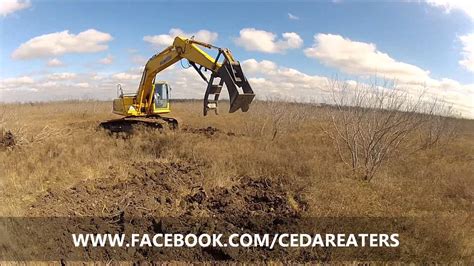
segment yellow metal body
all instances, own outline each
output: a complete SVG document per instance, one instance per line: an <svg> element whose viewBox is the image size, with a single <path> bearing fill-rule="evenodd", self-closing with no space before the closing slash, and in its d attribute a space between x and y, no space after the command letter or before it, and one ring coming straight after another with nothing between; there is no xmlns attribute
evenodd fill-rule
<svg viewBox="0 0 474 266"><path fill-rule="evenodd" d="M169 95L169 91L166 92L166 98L161 100L164 100L164 104L160 106L155 105L156 96L155 89L157 85L161 85L166 84L165 82L158 82L160 83L153 84L150 93L154 96L151 102L150 112L148 113L139 112L139 108L136 103L138 94L130 95L122 95L118 98L113 100L113 112L120 115L129 116L137 116L156 115L165 114L171 112L169 100L168 95Z"/></svg>
<svg viewBox="0 0 474 266"><path fill-rule="evenodd" d="M155 87L154 80L156 75L177 62L182 59L186 59L190 62L198 64L208 70L214 72L218 71L221 65L217 60L197 46L209 48L218 48L209 44L177 36L174 41L173 44L149 59L145 66L137 93L133 95L125 95L122 93L120 97L113 102L113 112L117 114L129 117L132 116L149 116L170 113L169 101L165 107L157 108L155 104ZM226 60L232 63L235 61L232 55L228 49L219 49L220 52L224 54Z"/></svg>

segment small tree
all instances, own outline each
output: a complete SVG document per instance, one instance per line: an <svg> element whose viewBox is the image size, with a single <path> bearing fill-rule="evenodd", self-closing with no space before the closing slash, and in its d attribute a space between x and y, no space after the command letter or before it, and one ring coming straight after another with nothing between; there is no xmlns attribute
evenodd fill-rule
<svg viewBox="0 0 474 266"><path fill-rule="evenodd" d="M370 181L378 171L381 165L393 155L395 151L403 146L408 147L409 143L406 139L430 120L437 103L427 103L423 101L423 94L416 98L412 97L405 91L399 89L393 84L386 82L381 86L361 84L351 85L345 82L335 80L328 83L331 94L330 103L335 107L327 109L330 122L324 129L327 135L331 138L340 158L352 171L354 175L365 181Z"/></svg>
<svg viewBox="0 0 474 266"><path fill-rule="evenodd" d="M420 149L429 149L441 143L445 143L455 138L456 134L458 130L458 119L453 118L454 114L452 107L448 107L444 104L437 104L436 109L434 113L426 123L422 129L419 133L420 137Z"/></svg>
<svg viewBox="0 0 474 266"><path fill-rule="evenodd" d="M307 107L290 101L286 99L276 98L269 98L265 101L259 102L253 107L252 112L256 115L255 119L246 119L247 123L246 124L248 130L261 137L269 137L272 142L279 137L288 133L298 131L308 118L309 116L309 112Z"/></svg>

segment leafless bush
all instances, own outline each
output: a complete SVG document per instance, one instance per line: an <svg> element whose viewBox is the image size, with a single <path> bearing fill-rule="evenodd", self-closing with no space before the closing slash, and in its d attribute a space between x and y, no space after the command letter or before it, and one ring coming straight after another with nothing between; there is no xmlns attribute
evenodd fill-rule
<svg viewBox="0 0 474 266"><path fill-rule="evenodd" d="M30 138L30 142L40 143L52 138L66 137L72 135L72 130L68 128L56 128L46 125L36 134L34 135Z"/></svg>
<svg viewBox="0 0 474 266"><path fill-rule="evenodd" d="M439 139L446 126L444 118L433 115L437 111L438 105L437 101L425 102L423 92L417 97L413 97L405 91L397 88L394 84L386 82L380 86L376 84L367 85L363 84L350 85L346 82L336 81L329 82L329 88L332 93L330 102L335 106L328 109L330 121L329 125L324 129L326 133L332 140L340 158L352 171L355 176L365 181L370 181L384 162L388 160L398 150L407 150L415 148L412 143L408 141L409 137L421 130L425 130L426 125L429 129L429 136L425 139L430 143L436 143Z"/></svg>
<svg viewBox="0 0 474 266"><path fill-rule="evenodd" d="M307 106L302 106L292 102L284 101L284 99L269 98L265 101L256 103L257 106L253 106L254 112L258 119L247 119L247 131L252 131L254 135L262 137L268 136L272 142L280 136L290 132L294 132L298 131L309 117L310 111Z"/></svg>
<svg viewBox="0 0 474 266"><path fill-rule="evenodd" d="M420 137L420 149L428 149L433 147L437 145L442 145L446 144L454 138L455 138L458 131L458 120L451 117L454 116L452 107L448 107L444 104L436 104L435 109L432 115L427 120L425 124L419 133Z"/></svg>

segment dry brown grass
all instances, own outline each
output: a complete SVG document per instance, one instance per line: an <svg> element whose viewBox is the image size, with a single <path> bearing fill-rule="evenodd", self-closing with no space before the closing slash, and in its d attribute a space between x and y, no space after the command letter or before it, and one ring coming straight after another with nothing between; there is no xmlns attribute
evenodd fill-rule
<svg viewBox="0 0 474 266"><path fill-rule="evenodd" d="M427 245L412 248L421 257L435 254L438 248L432 243L449 244L444 255L448 259L471 257L474 247L472 227L474 192L474 121L462 120L456 137L448 142L412 152L400 153L392 160L381 166L377 177L368 183L351 178L350 170L341 162L335 149L322 128L329 123L321 107L284 103L272 103L256 102L248 113L226 114L223 106L219 116L201 117L201 102L180 102L173 105L173 116L179 118L181 128L197 129L211 126L220 130L217 134L210 136L182 130L174 132L140 132L129 138L111 137L105 132L97 129L99 122L116 117L110 113L110 102L65 102L38 104L16 104L0 105L0 127L11 131L16 136L17 146L0 150L0 216L26 216L31 203L50 189L66 188L82 180L110 177L110 167L114 168L113 178L126 178L127 169L135 162L160 160L165 161L191 161L197 165L201 174L203 187L207 189L216 186L230 186L234 176L267 177L286 185L293 194L303 195L308 203L307 216L422 217L432 217L419 236L427 238Z"/></svg>

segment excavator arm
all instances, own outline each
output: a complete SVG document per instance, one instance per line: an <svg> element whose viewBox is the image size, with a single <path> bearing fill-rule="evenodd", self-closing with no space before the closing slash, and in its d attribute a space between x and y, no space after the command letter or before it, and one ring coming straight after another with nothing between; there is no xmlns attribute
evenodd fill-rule
<svg viewBox="0 0 474 266"><path fill-rule="evenodd" d="M208 84L205 93L203 110L205 116L209 110L214 110L217 114L217 104L222 87L225 83L229 93L230 107L229 112L234 112L240 109L245 113L249 108L249 106L255 96L252 89L243 72L239 62L234 59L231 53L228 49L224 49L205 43L181 37L176 37L172 45L150 58L146 64L144 69L134 104L136 112L133 116L143 116L152 115L153 109L153 98L154 82L155 76L159 73L182 59L187 59L192 66L198 73L204 81ZM200 48L216 49L219 52L215 58L211 56ZM211 73L210 78L206 77L203 72L209 70ZM218 59L222 59L221 63Z"/></svg>

